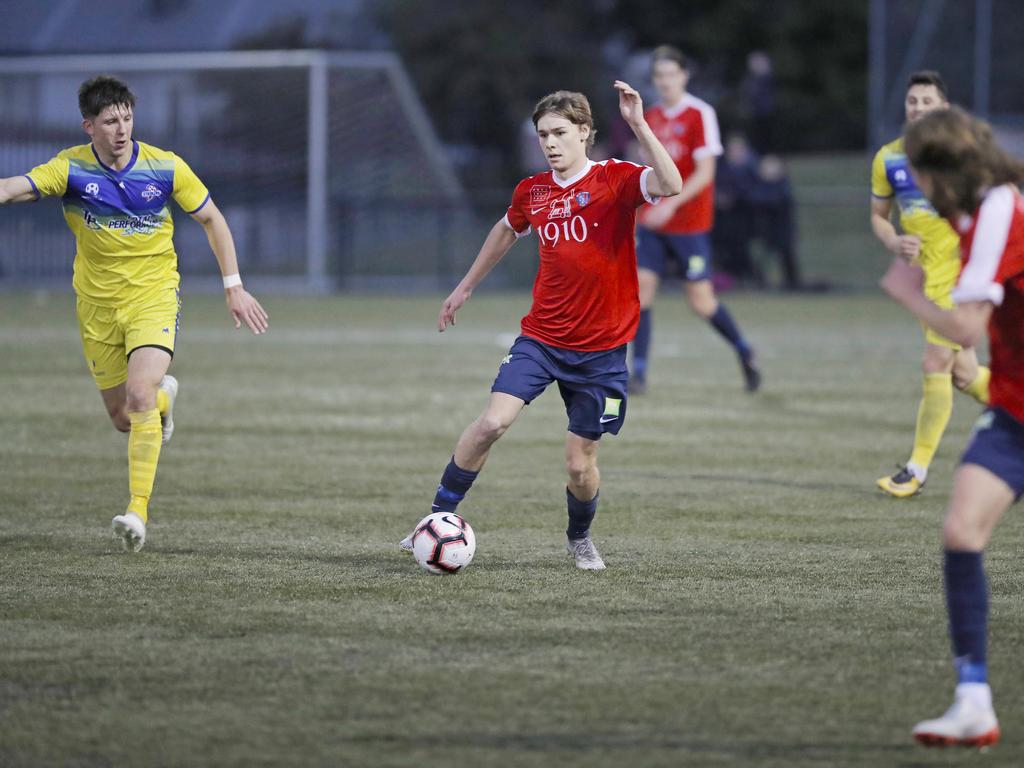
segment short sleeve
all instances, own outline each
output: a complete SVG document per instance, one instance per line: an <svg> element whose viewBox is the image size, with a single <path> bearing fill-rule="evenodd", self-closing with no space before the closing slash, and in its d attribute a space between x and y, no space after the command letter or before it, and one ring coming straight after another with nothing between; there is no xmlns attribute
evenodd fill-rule
<svg viewBox="0 0 1024 768"><path fill-rule="evenodd" d="M884 162L883 151L879 150L876 154L872 163L871 182L871 192L874 197L884 199L893 197L893 189L887 176Z"/></svg>
<svg viewBox="0 0 1024 768"><path fill-rule="evenodd" d="M524 181L517 186L513 193L512 200L507 210L503 220L506 226L510 228L518 239L530 234L531 226L527 217L524 204L526 193L526 182Z"/></svg>
<svg viewBox="0 0 1024 768"><path fill-rule="evenodd" d="M65 157L59 154L47 162L35 167L25 175L32 186L37 198L52 196L63 196L67 189L69 169L69 160Z"/></svg>
<svg viewBox="0 0 1024 768"><path fill-rule="evenodd" d="M972 301L988 301L997 306L1001 305L1004 297L1003 277L1000 267L1004 256L1015 211L1017 194L1010 186L1003 185L989 192L980 207L974 235L968 256L952 294L953 302L960 304Z"/></svg>
<svg viewBox="0 0 1024 768"><path fill-rule="evenodd" d="M613 159L606 162L607 177L616 197L626 206L635 208L645 203L656 203L659 198L652 197L647 189L647 181L652 168L627 161Z"/></svg>
<svg viewBox="0 0 1024 768"><path fill-rule="evenodd" d="M173 198L185 213L192 214L197 212L206 204L210 196L207 189L187 163L175 154L174 164Z"/></svg>
<svg viewBox="0 0 1024 768"><path fill-rule="evenodd" d="M713 108L707 104L700 104L699 108L700 120L696 123L699 127L694 133L691 154L696 161L705 156L721 156L724 151L721 143L720 132L716 114Z"/></svg>

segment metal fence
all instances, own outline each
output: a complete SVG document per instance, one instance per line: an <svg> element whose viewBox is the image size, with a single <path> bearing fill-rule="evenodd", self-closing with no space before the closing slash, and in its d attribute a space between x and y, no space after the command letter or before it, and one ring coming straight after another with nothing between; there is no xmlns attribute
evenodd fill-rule
<svg viewBox="0 0 1024 768"><path fill-rule="evenodd" d="M391 53L328 53L313 51L252 52L13 58L0 60L0 98L7 108L0 115L0 176L18 175L49 159L61 148L86 142L77 108L77 88L82 81L101 72L123 76L137 96L135 138L179 153L199 173L229 220L246 274L290 280L315 291L401 274L413 280L429 279L448 268L451 257L444 236L459 229L478 229L461 189L399 59ZM73 246L50 203L0 214L0 280L33 280L67 273ZM185 223L176 229L176 245L183 274L215 273L203 230Z"/></svg>

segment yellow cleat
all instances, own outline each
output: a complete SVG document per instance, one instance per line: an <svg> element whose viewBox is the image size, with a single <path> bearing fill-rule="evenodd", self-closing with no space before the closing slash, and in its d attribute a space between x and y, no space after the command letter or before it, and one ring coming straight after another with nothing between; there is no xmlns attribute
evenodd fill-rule
<svg viewBox="0 0 1024 768"><path fill-rule="evenodd" d="M924 484L907 467L902 467L891 476L882 477L876 481L876 485L884 492L896 498L906 498L919 494Z"/></svg>

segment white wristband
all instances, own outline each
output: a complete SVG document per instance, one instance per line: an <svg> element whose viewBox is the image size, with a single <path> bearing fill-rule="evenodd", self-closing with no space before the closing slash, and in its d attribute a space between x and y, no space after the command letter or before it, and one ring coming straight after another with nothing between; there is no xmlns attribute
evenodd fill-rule
<svg viewBox="0 0 1024 768"><path fill-rule="evenodd" d="M223 276L223 285L225 289L242 285L242 281L238 273L234 273L234 274Z"/></svg>

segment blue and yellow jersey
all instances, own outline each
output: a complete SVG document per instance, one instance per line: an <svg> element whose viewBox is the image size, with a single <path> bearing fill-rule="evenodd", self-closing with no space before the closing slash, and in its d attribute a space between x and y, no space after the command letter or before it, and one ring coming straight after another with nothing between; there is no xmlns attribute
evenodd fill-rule
<svg viewBox="0 0 1024 768"><path fill-rule="evenodd" d="M925 289L930 298L937 299L951 292L960 271L959 237L947 221L940 216L915 183L903 147L903 139L899 138L885 145L876 153L872 166L872 196L882 199L895 199L900 212L899 223L905 233L921 238L921 252L919 261L926 274Z"/></svg>
<svg viewBox="0 0 1024 768"><path fill-rule="evenodd" d="M178 284L177 259L173 247L173 221L168 203L172 198L186 213L196 213L210 199L207 189L187 164L173 153L139 142L133 142L132 158L123 170L114 170L100 161L91 143L66 149L48 162L34 168L26 175L38 197L61 195L64 215L77 243L74 271L74 287L79 296L95 304L113 306L129 303L155 290Z"/></svg>

